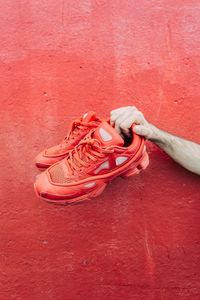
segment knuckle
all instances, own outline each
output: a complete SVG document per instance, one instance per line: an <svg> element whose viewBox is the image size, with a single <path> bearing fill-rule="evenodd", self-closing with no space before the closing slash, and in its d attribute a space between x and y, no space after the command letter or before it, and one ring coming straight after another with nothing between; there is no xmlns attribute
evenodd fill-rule
<svg viewBox="0 0 200 300"><path fill-rule="evenodd" d="M128 128L127 124L123 124L123 122L120 126L121 129L125 130L129 129Z"/></svg>
<svg viewBox="0 0 200 300"><path fill-rule="evenodd" d="M142 113L140 113L138 117L141 122L144 121L144 117Z"/></svg>
<svg viewBox="0 0 200 300"><path fill-rule="evenodd" d="M110 118L111 120L112 121L114 122L115 120L115 116L113 115L112 114Z"/></svg>
<svg viewBox="0 0 200 300"><path fill-rule="evenodd" d="M115 123L118 127L119 124L119 121L117 120L116 119Z"/></svg>
<svg viewBox="0 0 200 300"><path fill-rule="evenodd" d="M110 112L111 119L112 118L114 118L114 112Z"/></svg>
<svg viewBox="0 0 200 300"><path fill-rule="evenodd" d="M137 118L141 118L142 114L140 111L137 111L136 114Z"/></svg>
<svg viewBox="0 0 200 300"><path fill-rule="evenodd" d="M115 124L118 128L120 126L120 122L121 121L117 120L116 119Z"/></svg>

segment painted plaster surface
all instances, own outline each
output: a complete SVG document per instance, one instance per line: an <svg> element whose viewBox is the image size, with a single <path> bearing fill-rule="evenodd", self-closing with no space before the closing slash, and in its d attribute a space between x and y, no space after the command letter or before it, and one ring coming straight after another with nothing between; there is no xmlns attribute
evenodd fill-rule
<svg viewBox="0 0 200 300"><path fill-rule="evenodd" d="M153 145L149 143L150 167L139 176L127 180L117 179L108 187L102 195L90 202L66 207L59 207L47 204L36 198L32 186L35 177L38 173L34 165L34 158L39 151L60 141L65 134L70 120L81 115L90 109L96 110L100 116L108 116L110 110L123 105L135 105L143 111L148 119L156 125L177 135L200 142L200 1L145 0L137 1L118 0L114 1L80 0L76 1L34 0L7 0L0 3L0 144L0 202L0 300L7 300L119 300L147 300L200 299L200 179L179 166Z"/></svg>

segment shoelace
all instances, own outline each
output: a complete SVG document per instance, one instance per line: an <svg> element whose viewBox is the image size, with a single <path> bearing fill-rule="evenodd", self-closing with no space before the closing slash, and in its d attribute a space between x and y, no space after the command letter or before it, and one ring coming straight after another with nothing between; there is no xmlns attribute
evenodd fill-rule
<svg viewBox="0 0 200 300"><path fill-rule="evenodd" d="M105 157L105 155L109 153L113 153L113 151L115 150L102 148L99 141L95 139L92 139L88 137L80 142L73 150L69 152L69 156L66 159L66 164L71 174L75 171L80 171L82 167L87 167L91 165L91 162L97 162L99 158L101 158Z"/></svg>
<svg viewBox="0 0 200 300"><path fill-rule="evenodd" d="M67 141L70 139L74 139L78 136L80 135L80 131L84 131L86 128L90 127L94 127L96 125L95 122L91 122L89 123L78 120L77 120L72 123L71 130L70 129L69 133L64 140Z"/></svg>

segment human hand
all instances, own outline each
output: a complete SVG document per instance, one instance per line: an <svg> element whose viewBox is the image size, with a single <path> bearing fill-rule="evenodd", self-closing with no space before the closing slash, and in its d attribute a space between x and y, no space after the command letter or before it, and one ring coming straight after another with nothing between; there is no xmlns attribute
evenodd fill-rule
<svg viewBox="0 0 200 300"><path fill-rule="evenodd" d="M146 120L142 112L137 109L136 107L132 106L125 106L127 107L122 107L111 111L110 116L110 121L112 126L116 126L115 127L119 134L125 134L126 136L130 136L130 129L133 123L137 124L135 125L133 129L136 134L144 136L146 139L150 139L154 137L155 127Z"/></svg>

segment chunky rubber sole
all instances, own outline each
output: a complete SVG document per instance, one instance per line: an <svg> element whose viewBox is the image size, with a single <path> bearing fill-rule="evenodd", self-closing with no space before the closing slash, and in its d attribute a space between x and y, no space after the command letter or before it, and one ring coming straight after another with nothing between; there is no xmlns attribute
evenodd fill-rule
<svg viewBox="0 0 200 300"><path fill-rule="evenodd" d="M147 153L145 152L142 157L139 161L138 165L136 167L134 163L127 171L126 171L120 175L123 178L128 178L128 177L136 175L140 173L142 169L143 170L144 170L148 167L149 163L149 157Z"/></svg>
<svg viewBox="0 0 200 300"><path fill-rule="evenodd" d="M61 199L53 200L55 199L49 199L39 194L35 185L34 183L34 189L37 196L41 199L49 203L55 204L58 205L66 205L70 204L79 203L87 200L91 200L92 198L96 197L101 194L104 190L108 183L104 183L104 184L99 187L99 188L94 190L91 192L81 196L70 199ZM56 195L52 195L51 195L52 198ZM58 197L57 194L56 197Z"/></svg>
<svg viewBox="0 0 200 300"><path fill-rule="evenodd" d="M123 177L121 178L126 178L139 174L142 170L146 169L149 164L149 159L148 155L145 151L142 157L141 157L139 161L133 163L128 169L117 176L114 177L109 179L108 178L106 182L103 181L99 184L97 188L83 195L76 197L70 198L64 195L60 196L51 194L43 193L40 194L37 190L36 186L34 183L34 187L36 195L43 200L47 201L46 202L55 204L60 205L64 205L78 203L88 200L90 200L95 197L99 196L104 190L109 182L110 182L115 178L119 176ZM64 198L67 197L66 199Z"/></svg>

